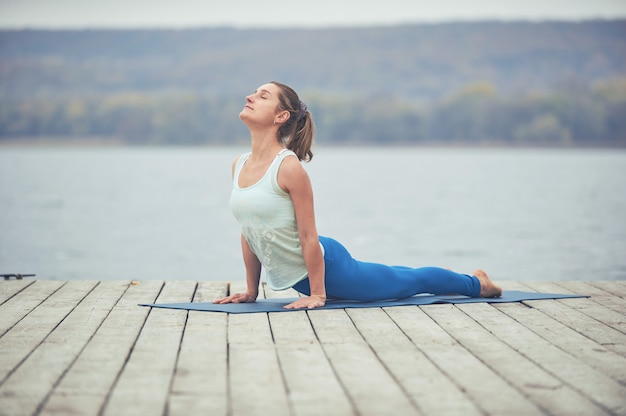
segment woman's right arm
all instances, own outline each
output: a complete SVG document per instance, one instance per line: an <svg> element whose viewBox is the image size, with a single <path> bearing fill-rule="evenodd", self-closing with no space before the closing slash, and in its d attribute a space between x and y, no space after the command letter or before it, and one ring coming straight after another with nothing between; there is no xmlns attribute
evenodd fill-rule
<svg viewBox="0 0 626 416"><path fill-rule="evenodd" d="M257 257L251 250L247 241L243 235L241 235L241 241L243 258L246 271L246 277L247 289L245 293L236 293L221 299L216 300L212 303L224 304L229 303L251 303L256 301L258 294L261 270L261 264Z"/></svg>
<svg viewBox="0 0 626 416"><path fill-rule="evenodd" d="M243 258L246 271L247 293L252 299L250 302L254 302L258 296L261 268L262 268L261 263L256 255L252 251L245 237L241 234L241 242Z"/></svg>
<svg viewBox="0 0 626 416"><path fill-rule="evenodd" d="M252 251L245 237L241 233L241 242L242 252L246 273L247 291L244 293L236 293L221 299L216 300L212 303L226 304L227 303L246 303L255 302L258 295L259 281L260 283L261 263ZM234 179L234 174L237 161L240 158L236 158L232 164L232 176Z"/></svg>

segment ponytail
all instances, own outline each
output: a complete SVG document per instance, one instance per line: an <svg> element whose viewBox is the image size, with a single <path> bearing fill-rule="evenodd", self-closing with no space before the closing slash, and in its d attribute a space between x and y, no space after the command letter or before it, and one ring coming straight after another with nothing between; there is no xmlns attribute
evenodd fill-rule
<svg viewBox="0 0 626 416"><path fill-rule="evenodd" d="M280 128L278 131L279 138L285 147L295 153L299 160L307 162L311 160L313 156L311 149L313 145L315 128L312 115L305 105L298 97L295 91L289 86L273 81L272 83L281 88L281 94L279 98L280 103L279 110L284 110L289 111L290 117Z"/></svg>

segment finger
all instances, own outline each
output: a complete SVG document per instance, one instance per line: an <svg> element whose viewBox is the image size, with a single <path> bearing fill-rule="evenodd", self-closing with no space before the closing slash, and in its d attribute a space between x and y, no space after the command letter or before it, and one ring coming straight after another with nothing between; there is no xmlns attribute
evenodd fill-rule
<svg viewBox="0 0 626 416"><path fill-rule="evenodd" d="M312 305L311 305L307 308L311 309L318 308L323 306L325 305L317 303Z"/></svg>
<svg viewBox="0 0 626 416"><path fill-rule="evenodd" d="M239 297L236 295L232 295L225 298L222 298L219 303L221 304L236 303L235 300Z"/></svg>

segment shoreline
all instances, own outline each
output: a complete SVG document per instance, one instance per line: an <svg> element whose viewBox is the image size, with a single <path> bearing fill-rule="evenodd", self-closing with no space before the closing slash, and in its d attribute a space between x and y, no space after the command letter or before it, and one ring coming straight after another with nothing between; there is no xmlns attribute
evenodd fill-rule
<svg viewBox="0 0 626 416"><path fill-rule="evenodd" d="M470 142L456 141L452 142L432 140L434 141L406 142L395 142L391 143L377 142L358 143L354 142L316 142L313 148L421 148L466 149L544 149L548 150L589 149L626 149L626 143L611 142L576 144L561 144L513 143L502 141L492 141ZM181 144L155 143L135 144L116 138L98 137L76 138L67 137L61 138L45 136L39 137L0 139L0 149L5 148L119 148L214 148L233 148L249 146L246 141L234 140L232 144L216 143L207 143L195 144L191 143Z"/></svg>

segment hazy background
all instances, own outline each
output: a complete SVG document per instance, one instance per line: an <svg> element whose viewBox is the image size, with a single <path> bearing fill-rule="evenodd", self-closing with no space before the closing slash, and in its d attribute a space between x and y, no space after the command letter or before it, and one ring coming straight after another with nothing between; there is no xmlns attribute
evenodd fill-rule
<svg viewBox="0 0 626 416"><path fill-rule="evenodd" d="M0 143L20 142L164 145L247 144L247 132L237 116L247 94L266 81L277 80L295 87L314 114L320 144L446 145L625 146L626 135L626 1L473 2L347 2L231 2L219 4L201 1L162 2L131 1L0 1Z"/></svg>
<svg viewBox="0 0 626 416"><path fill-rule="evenodd" d="M442 265L465 270L475 264L494 271L497 279L626 279L626 196L626 1L354 1L178 2L66 0L0 0L0 272L37 273L40 278L201 278L228 280L243 278L236 227L227 207L229 163L248 143L247 131L237 118L246 94L273 78L293 85L314 114L319 150L311 168L323 233L338 237L365 259L386 262Z"/></svg>
<svg viewBox="0 0 626 416"><path fill-rule="evenodd" d="M492 20L565 20L610 19L626 17L626 3L621 0L515 0L511 1L481 0L468 1L460 0L423 1L389 0L383 3L371 0L359 1L350 0L346 1L319 0L315 1L268 0L263 2L245 0L233 0L226 2L214 2L202 0L180 0L176 2L157 2L149 0L109 0L105 2L97 0L0 0L0 27L9 28L135 28L176 27L180 28L216 26L259 27L311 27L393 25L430 22Z"/></svg>

